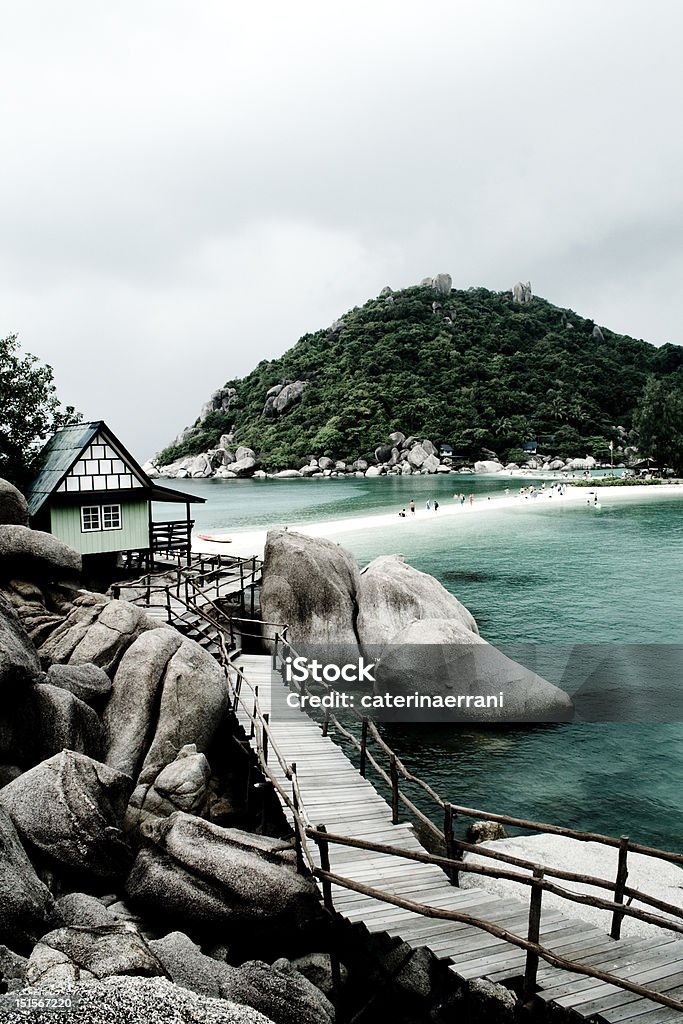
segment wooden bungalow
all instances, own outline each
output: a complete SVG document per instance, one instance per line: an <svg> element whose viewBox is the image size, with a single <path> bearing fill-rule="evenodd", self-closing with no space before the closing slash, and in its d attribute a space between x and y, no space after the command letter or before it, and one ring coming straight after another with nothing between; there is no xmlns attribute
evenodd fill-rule
<svg viewBox="0 0 683 1024"><path fill-rule="evenodd" d="M44 448L40 458L40 471L30 487L27 497L32 526L53 534L88 559L112 561L123 555L129 563L151 564L156 556L185 557L189 564L192 532L191 504L205 502L204 498L159 485L150 478L102 420L68 426L56 432ZM185 506L184 518L155 520L153 510L154 502Z"/></svg>

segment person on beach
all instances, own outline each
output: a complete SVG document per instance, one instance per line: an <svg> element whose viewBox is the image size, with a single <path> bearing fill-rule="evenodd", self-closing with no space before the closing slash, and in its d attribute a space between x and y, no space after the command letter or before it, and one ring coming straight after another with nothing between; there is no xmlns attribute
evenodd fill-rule
<svg viewBox="0 0 683 1024"><path fill-rule="evenodd" d="M438 500L435 499L433 505L435 513L436 512L437 512L439 507L439 503Z"/></svg>
<svg viewBox="0 0 683 1024"><path fill-rule="evenodd" d="M410 500L409 506L411 515L415 515L416 509L415 503L413 499Z"/></svg>
<svg viewBox="0 0 683 1024"><path fill-rule="evenodd" d="M431 509L431 503L429 498L428 497L425 507L427 511L430 511Z"/></svg>
<svg viewBox="0 0 683 1024"><path fill-rule="evenodd" d="M474 497L473 493L470 493L469 498L469 502L470 506L472 506Z"/></svg>
<svg viewBox="0 0 683 1024"><path fill-rule="evenodd" d="M404 508L397 514L402 518L406 518L406 509Z"/></svg>
<svg viewBox="0 0 683 1024"><path fill-rule="evenodd" d="M461 493L460 496L460 503L461 507L464 506L465 501L465 497L464 493Z"/></svg>

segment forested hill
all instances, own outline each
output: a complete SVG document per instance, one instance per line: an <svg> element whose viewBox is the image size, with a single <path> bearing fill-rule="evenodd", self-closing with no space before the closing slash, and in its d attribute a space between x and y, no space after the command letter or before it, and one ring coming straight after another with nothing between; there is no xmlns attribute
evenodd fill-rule
<svg viewBox="0 0 683 1024"><path fill-rule="evenodd" d="M212 398L194 424L160 455L162 463L211 448L234 426L234 442L254 449L265 469L275 469L305 461L311 454L339 459L369 458L393 430L451 443L455 450L491 449L503 458L513 458L525 441L547 436L552 451L561 456L592 454L604 459L609 440L621 446L632 422L633 413L648 377L683 376L683 347L672 345L659 347L615 333L537 296L517 303L510 292L493 292L480 288L438 294L433 286L423 285L381 295L352 310L329 327L304 336L279 359L261 362L246 378L229 380Z"/></svg>

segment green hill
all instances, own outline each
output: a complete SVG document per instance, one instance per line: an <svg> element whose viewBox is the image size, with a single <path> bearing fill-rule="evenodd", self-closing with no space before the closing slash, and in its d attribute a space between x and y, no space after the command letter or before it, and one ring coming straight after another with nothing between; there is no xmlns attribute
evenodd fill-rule
<svg viewBox="0 0 683 1024"><path fill-rule="evenodd" d="M538 297L516 304L511 293L475 288L439 296L431 286L418 286L379 296L348 312L331 327L305 335L279 359L262 361L246 378L227 381L195 425L158 456L163 463L212 448L234 423L235 443L255 449L265 470L299 465L311 455L349 460L374 457L374 450L393 430L451 443L456 451L494 450L502 459L519 458L521 445L530 439L548 436L547 447L560 456L592 455L606 459L609 440L621 445L625 435L616 426L631 429L633 413L648 378L683 377L683 347L669 344L658 348L644 341L620 335ZM272 395L266 413L267 391L289 382L300 382L283 395L296 399L278 414L277 395Z"/></svg>

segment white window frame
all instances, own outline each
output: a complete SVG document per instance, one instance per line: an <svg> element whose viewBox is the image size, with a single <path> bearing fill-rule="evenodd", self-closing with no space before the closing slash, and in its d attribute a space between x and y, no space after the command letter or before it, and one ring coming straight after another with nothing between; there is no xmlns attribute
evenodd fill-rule
<svg viewBox="0 0 683 1024"><path fill-rule="evenodd" d="M100 532L102 519L100 505L93 505L89 506L83 506L80 508L81 528L82 533ZM96 518L96 525L86 525L86 513L89 513L89 519L93 520Z"/></svg>
<svg viewBox="0 0 683 1024"><path fill-rule="evenodd" d="M121 504L107 504L102 506L101 521L103 531L109 531L122 530L122 513ZM116 525L105 526L107 514L111 516L112 521L116 521Z"/></svg>

